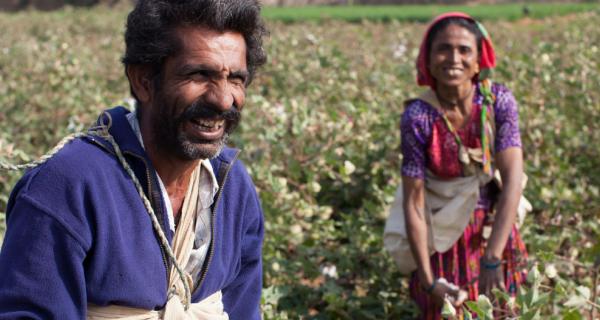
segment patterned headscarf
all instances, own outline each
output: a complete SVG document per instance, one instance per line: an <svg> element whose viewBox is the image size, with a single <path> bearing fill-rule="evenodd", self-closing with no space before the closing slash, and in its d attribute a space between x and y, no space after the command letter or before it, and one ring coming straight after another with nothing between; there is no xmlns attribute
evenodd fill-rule
<svg viewBox="0 0 600 320"><path fill-rule="evenodd" d="M489 34L481 24L467 14L460 12L450 12L437 16L428 27L421 44L419 54L417 58L417 83L421 86L430 86L433 90L435 82L428 69L427 62L430 48L427 48L427 39L434 25L447 18L464 18L476 23L483 36L481 48L479 66L481 71L478 76L478 80L482 80L489 75L489 71L495 67L496 63L495 54Z"/></svg>

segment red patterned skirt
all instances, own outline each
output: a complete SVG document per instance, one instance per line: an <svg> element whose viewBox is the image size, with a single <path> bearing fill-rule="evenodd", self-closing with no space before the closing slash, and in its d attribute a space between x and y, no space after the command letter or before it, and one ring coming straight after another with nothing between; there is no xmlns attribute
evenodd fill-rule
<svg viewBox="0 0 600 320"><path fill-rule="evenodd" d="M443 278L467 291L469 295L468 300L476 300L479 295L478 287L479 261L484 252L485 240L482 235L487 213L483 210L475 210L468 225L460 239L447 251L443 253L436 253L431 256L431 265L433 273L436 278ZM525 279L527 254L525 246L516 227L513 227L503 253L503 267L505 282L505 287L510 295L514 296L517 292L518 288ZM421 310L421 319L434 320L441 319L440 308L435 308L433 301L423 288L416 271L411 275L410 288L410 294Z"/></svg>

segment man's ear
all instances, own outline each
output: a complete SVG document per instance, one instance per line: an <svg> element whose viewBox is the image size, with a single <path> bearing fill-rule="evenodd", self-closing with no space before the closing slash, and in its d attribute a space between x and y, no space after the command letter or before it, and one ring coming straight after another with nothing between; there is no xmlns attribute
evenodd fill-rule
<svg viewBox="0 0 600 320"><path fill-rule="evenodd" d="M126 67L126 72L130 83L131 89L135 94L140 103L145 104L149 103L152 98L152 87L153 87L151 74L149 66L139 65L130 65Z"/></svg>

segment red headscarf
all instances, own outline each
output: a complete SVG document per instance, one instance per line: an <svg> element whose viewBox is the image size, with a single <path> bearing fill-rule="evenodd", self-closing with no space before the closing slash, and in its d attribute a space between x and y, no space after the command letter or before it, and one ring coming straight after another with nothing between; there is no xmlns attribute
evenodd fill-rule
<svg viewBox="0 0 600 320"><path fill-rule="evenodd" d="M467 19L476 23L483 35L481 48L479 65L480 69L480 75L487 73L487 71L495 67L495 53L489 35L483 26L467 14L460 12L449 12L438 16L434 19L428 27L421 44L419 54L417 58L417 83L421 86L430 86L433 90L435 81L429 72L427 65L427 60L430 48L426 48L426 40L434 25L445 19L455 17Z"/></svg>

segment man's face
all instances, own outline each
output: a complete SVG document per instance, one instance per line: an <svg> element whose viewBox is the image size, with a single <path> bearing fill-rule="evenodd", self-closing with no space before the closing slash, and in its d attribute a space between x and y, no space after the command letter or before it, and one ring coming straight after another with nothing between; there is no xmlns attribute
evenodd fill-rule
<svg viewBox="0 0 600 320"><path fill-rule="evenodd" d="M212 158L219 154L229 135L238 124L245 97L245 86L248 76L246 61L246 45L242 35L234 32L221 33L202 27L177 28L175 32L181 46L178 54L167 59L164 65L161 79L150 108L147 112L152 124L153 140L159 150L168 152L181 159L190 160Z"/></svg>

